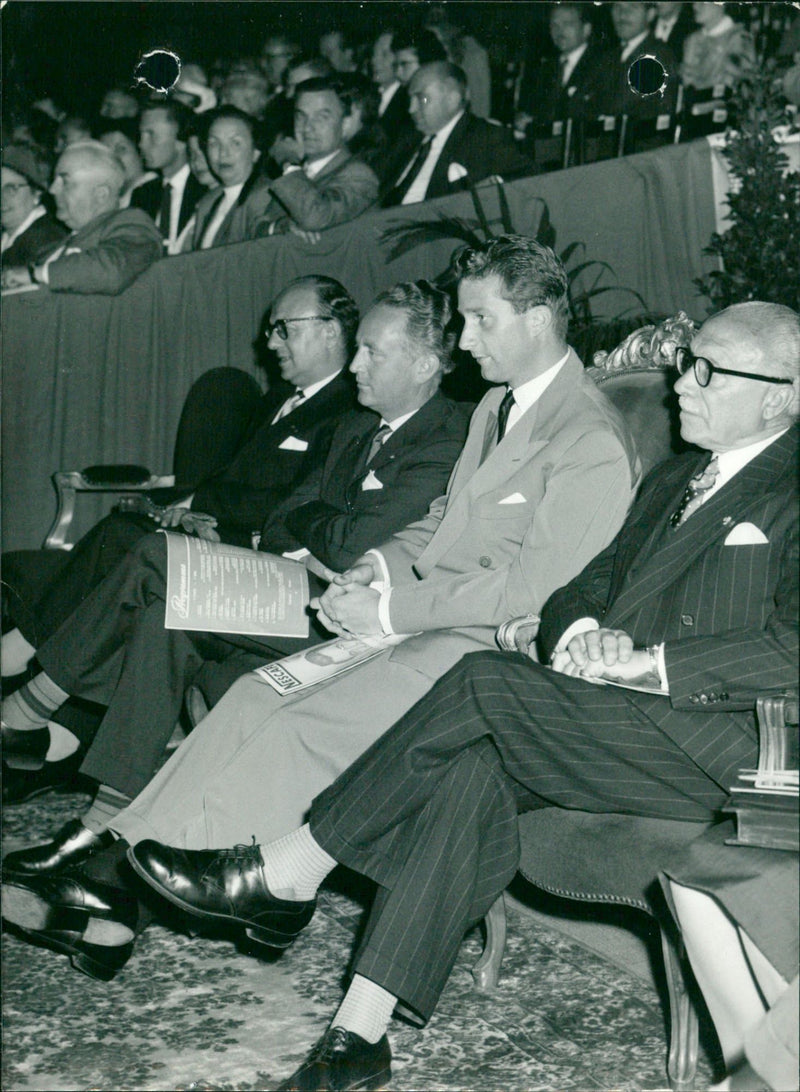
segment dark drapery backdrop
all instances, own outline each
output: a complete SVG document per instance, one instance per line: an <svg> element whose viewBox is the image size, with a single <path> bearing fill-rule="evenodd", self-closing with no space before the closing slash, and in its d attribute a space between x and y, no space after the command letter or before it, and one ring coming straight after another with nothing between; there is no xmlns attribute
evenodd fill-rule
<svg viewBox="0 0 800 1092"><path fill-rule="evenodd" d="M289 234L161 261L119 297L57 295L41 289L3 299L3 549L39 547L55 514L52 472L108 462L141 462L157 472L169 472L176 429L183 401L193 381L207 369L225 364L243 368L263 379L254 348L270 298L293 277L318 271L340 279L364 308L376 293L397 281L437 275L447 266L455 241L438 238L390 262L381 235L388 227L413 220L435 220L442 214L475 219L473 200L466 194L408 208L373 214L326 232L316 245ZM586 258L609 262L620 285L636 289L652 311L671 312L680 308L701 319L706 306L691 282L708 268L701 252L715 227L709 148L704 141L513 182L504 188L515 231L535 232L545 202L557 234L555 250L579 240L586 244ZM614 291L598 298L598 312L611 317L632 303L632 297ZM76 529L80 534L101 514L103 502L92 496L80 504ZM502 231L497 187L480 190L493 231Z"/></svg>

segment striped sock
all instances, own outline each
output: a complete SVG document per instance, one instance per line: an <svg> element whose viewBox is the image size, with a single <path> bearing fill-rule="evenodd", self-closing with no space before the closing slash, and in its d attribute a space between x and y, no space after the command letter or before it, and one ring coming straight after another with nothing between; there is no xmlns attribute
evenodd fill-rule
<svg viewBox="0 0 800 1092"><path fill-rule="evenodd" d="M356 974L340 1006L331 1023L331 1027L341 1027L358 1035L370 1043L377 1043L386 1032L397 1001L396 997L372 981Z"/></svg>
<svg viewBox="0 0 800 1092"><path fill-rule="evenodd" d="M19 731L37 730L45 727L53 714L69 697L68 693L60 688L47 674L41 672L7 699L2 705L2 721L6 726Z"/></svg>
<svg viewBox="0 0 800 1092"><path fill-rule="evenodd" d="M94 800L89 810L82 818L81 823L95 834L99 834L106 830L110 822L131 802L131 798L105 785L101 785L98 789Z"/></svg>
<svg viewBox="0 0 800 1092"><path fill-rule="evenodd" d="M270 891L277 897L300 901L309 901L314 898L321 883L338 863L320 847L311 834L309 826L305 825L278 840L261 847L265 873Z"/></svg>

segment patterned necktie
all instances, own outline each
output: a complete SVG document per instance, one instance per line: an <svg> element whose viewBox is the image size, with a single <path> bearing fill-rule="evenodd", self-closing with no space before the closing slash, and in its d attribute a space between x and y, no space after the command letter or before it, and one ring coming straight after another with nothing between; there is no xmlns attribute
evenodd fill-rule
<svg viewBox="0 0 800 1092"><path fill-rule="evenodd" d="M713 487L719 474L718 455L713 455L707 465L691 479L687 485L678 507L670 518L670 524L674 529L682 526L686 521L703 503L709 490Z"/></svg>
<svg viewBox="0 0 800 1092"><path fill-rule="evenodd" d="M515 403L514 394L513 390L509 388L506 393L501 402L498 411L498 420L497 439L498 445L504 437L507 427L509 415L512 407Z"/></svg>
<svg viewBox="0 0 800 1092"><path fill-rule="evenodd" d="M161 233L165 241L170 240L171 229L172 189L170 182L165 182L162 187L161 204L159 216L159 225Z"/></svg>
<svg viewBox="0 0 800 1092"><path fill-rule="evenodd" d="M272 423L275 424L283 418L290 414L305 397L303 391L298 388L293 395L288 398L280 408Z"/></svg>
<svg viewBox="0 0 800 1092"><path fill-rule="evenodd" d="M392 432L391 427L387 424L383 424L377 430L372 438L365 465L369 466L381 448Z"/></svg>
<svg viewBox="0 0 800 1092"><path fill-rule="evenodd" d="M407 168L391 191L392 203L400 204L408 192L421 171L430 151L432 141L432 137L427 137L419 146Z"/></svg>

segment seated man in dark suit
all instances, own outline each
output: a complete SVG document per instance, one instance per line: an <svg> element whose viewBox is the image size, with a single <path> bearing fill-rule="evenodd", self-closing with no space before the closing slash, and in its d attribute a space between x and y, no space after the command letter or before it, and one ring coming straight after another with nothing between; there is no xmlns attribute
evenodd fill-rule
<svg viewBox="0 0 800 1092"><path fill-rule="evenodd" d="M381 201L384 207L413 203L459 191L468 183L475 184L493 175L506 177L533 173L533 164L518 151L508 130L472 115L468 107L466 78L462 70L447 61L425 64L414 73L409 84L410 114L422 139L408 159L398 167Z"/></svg>
<svg viewBox="0 0 800 1092"><path fill-rule="evenodd" d="M393 48L394 31L383 31L375 40L370 61L372 77L380 92L380 101L378 111L379 118L388 138L393 141L413 135L415 131L408 110L409 104L407 88L398 78L395 68L396 55Z"/></svg>
<svg viewBox="0 0 800 1092"><path fill-rule="evenodd" d="M598 93L597 114L615 116L625 115L634 120L655 119L658 115L671 113L675 108L678 84L678 63L670 48L654 36L651 25L655 12L654 6L644 0L616 0L611 6L611 18L619 43L605 52L601 61L605 84Z"/></svg>
<svg viewBox="0 0 800 1092"><path fill-rule="evenodd" d="M133 191L131 205L142 209L150 215L161 233L165 252L170 255L180 253L184 244L189 223L199 200L206 194L206 188L192 172L188 161L187 142L194 117L187 107L175 100L156 99L145 105L139 122L141 155L146 167L159 172L159 176Z"/></svg>
<svg viewBox="0 0 800 1092"><path fill-rule="evenodd" d="M66 228L47 211L41 199L49 186L51 166L43 154L33 147L21 144L8 143L2 150L2 203L0 207L0 223L2 227L2 247L0 260L3 266L26 267L61 243L68 233Z"/></svg>
<svg viewBox="0 0 800 1092"><path fill-rule="evenodd" d="M444 397L438 388L451 363L450 304L445 294L425 282L399 285L380 296L359 325L357 350L351 366L363 408L345 415L333 435L326 460L266 518L259 548L305 560L314 596L326 586L312 574L338 572L352 564L374 540L380 540L426 514L430 502L442 494L466 436L469 408ZM166 541L162 535L152 535L141 541L36 655L48 674L70 692L110 706L81 770L107 788L100 796L108 800L108 785L130 797L144 787L154 771L172 732L186 686L206 658L222 661L244 648L227 671L228 681L280 655L308 647L330 636L322 626L312 624L308 638L292 638L201 635L163 628L166 593ZM13 711L28 698L25 689L4 702L4 740L17 719ZM69 825L72 842L76 826L85 841L90 831L74 822ZM43 679L32 685L40 694Z"/></svg>
<svg viewBox="0 0 800 1092"><path fill-rule="evenodd" d="M697 27L692 11L693 4L676 0L655 0L656 18L652 27L654 37L668 46L676 60L682 59L684 41Z"/></svg>
<svg viewBox="0 0 800 1092"><path fill-rule="evenodd" d="M519 112L515 119L515 127L523 131L532 123L536 126L558 119L588 116L596 105L596 97L601 81L599 58L600 52L592 43L593 24L590 5L579 3L559 3L553 5L549 17L549 33L559 56L548 55L541 58L539 63L526 72L520 92Z"/></svg>
<svg viewBox="0 0 800 1092"><path fill-rule="evenodd" d="M72 232L34 264L5 268L2 274L2 287L11 288L40 284L48 286L51 290L83 294L119 294L161 256L161 241L151 219L139 209L119 209L119 200L124 184L123 167L113 154L100 142L87 141L69 145L59 158L50 191L55 198L58 217Z"/></svg>
<svg viewBox="0 0 800 1092"><path fill-rule="evenodd" d="M351 356L358 315L356 304L340 284L331 278L310 276L291 283L275 300L271 317L283 323L270 329L270 346L278 356L283 382L272 388L255 411L251 425L237 453L227 466L190 489L176 490L158 498L154 516L162 526L192 533L216 532L225 542L248 547L259 533L267 514L325 457L336 422L353 404L352 386L343 370ZM153 519L145 515L115 513L101 521L64 557L62 566L53 577L49 568L42 570L41 551L25 551L3 558L3 574L13 621L18 626L2 638L2 670L4 678L24 671L35 652L70 616L92 589L115 567L137 540L153 528ZM49 742L43 735L35 756L28 760L28 768L40 766ZM4 736L5 760L14 762L11 745ZM53 769L42 773L55 777Z"/></svg>
<svg viewBox="0 0 800 1092"><path fill-rule="evenodd" d="M391 1054L385 1031L398 998L424 1021L431 1015L468 927L481 919L513 877L519 860L518 811L543 805L707 823L720 813L739 767L754 767L759 749L753 708L759 691L796 686L798 667L798 417L800 413L800 315L785 306L753 302L733 306L709 319L677 356L681 435L702 450L669 460L651 471L617 538L544 605L539 632L541 662L489 650L466 656L312 804L307 825L268 845L196 852L142 840L127 852L135 870L151 887L199 919L234 922L265 943L287 947L313 913L317 886L338 861L368 876L380 885L347 995L323 1040L283 1089L380 1088L389 1077ZM36 899L33 883L26 886L29 917Z"/></svg>

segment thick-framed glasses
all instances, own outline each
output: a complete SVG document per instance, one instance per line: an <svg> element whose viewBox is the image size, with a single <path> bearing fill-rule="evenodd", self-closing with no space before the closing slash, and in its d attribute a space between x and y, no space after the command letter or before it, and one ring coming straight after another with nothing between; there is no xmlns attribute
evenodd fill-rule
<svg viewBox="0 0 800 1092"><path fill-rule="evenodd" d="M278 319L274 322L267 323L265 330L265 336L268 340L274 331L280 339L284 341L288 340L289 333L288 324L312 321L319 321L328 322L333 320L330 316L307 316L303 317Z"/></svg>
<svg viewBox="0 0 800 1092"><path fill-rule="evenodd" d="M31 188L29 182L22 182L20 183L7 183L1 186L1 193L5 195L15 196L22 190Z"/></svg>
<svg viewBox="0 0 800 1092"><path fill-rule="evenodd" d="M676 364L679 374L683 375L692 367L696 382L702 388L706 388L709 384L713 374L718 373L756 380L776 384L792 384L793 380L786 377L776 377L724 368L716 365L704 357L696 356L689 348L679 347L676 351Z"/></svg>

